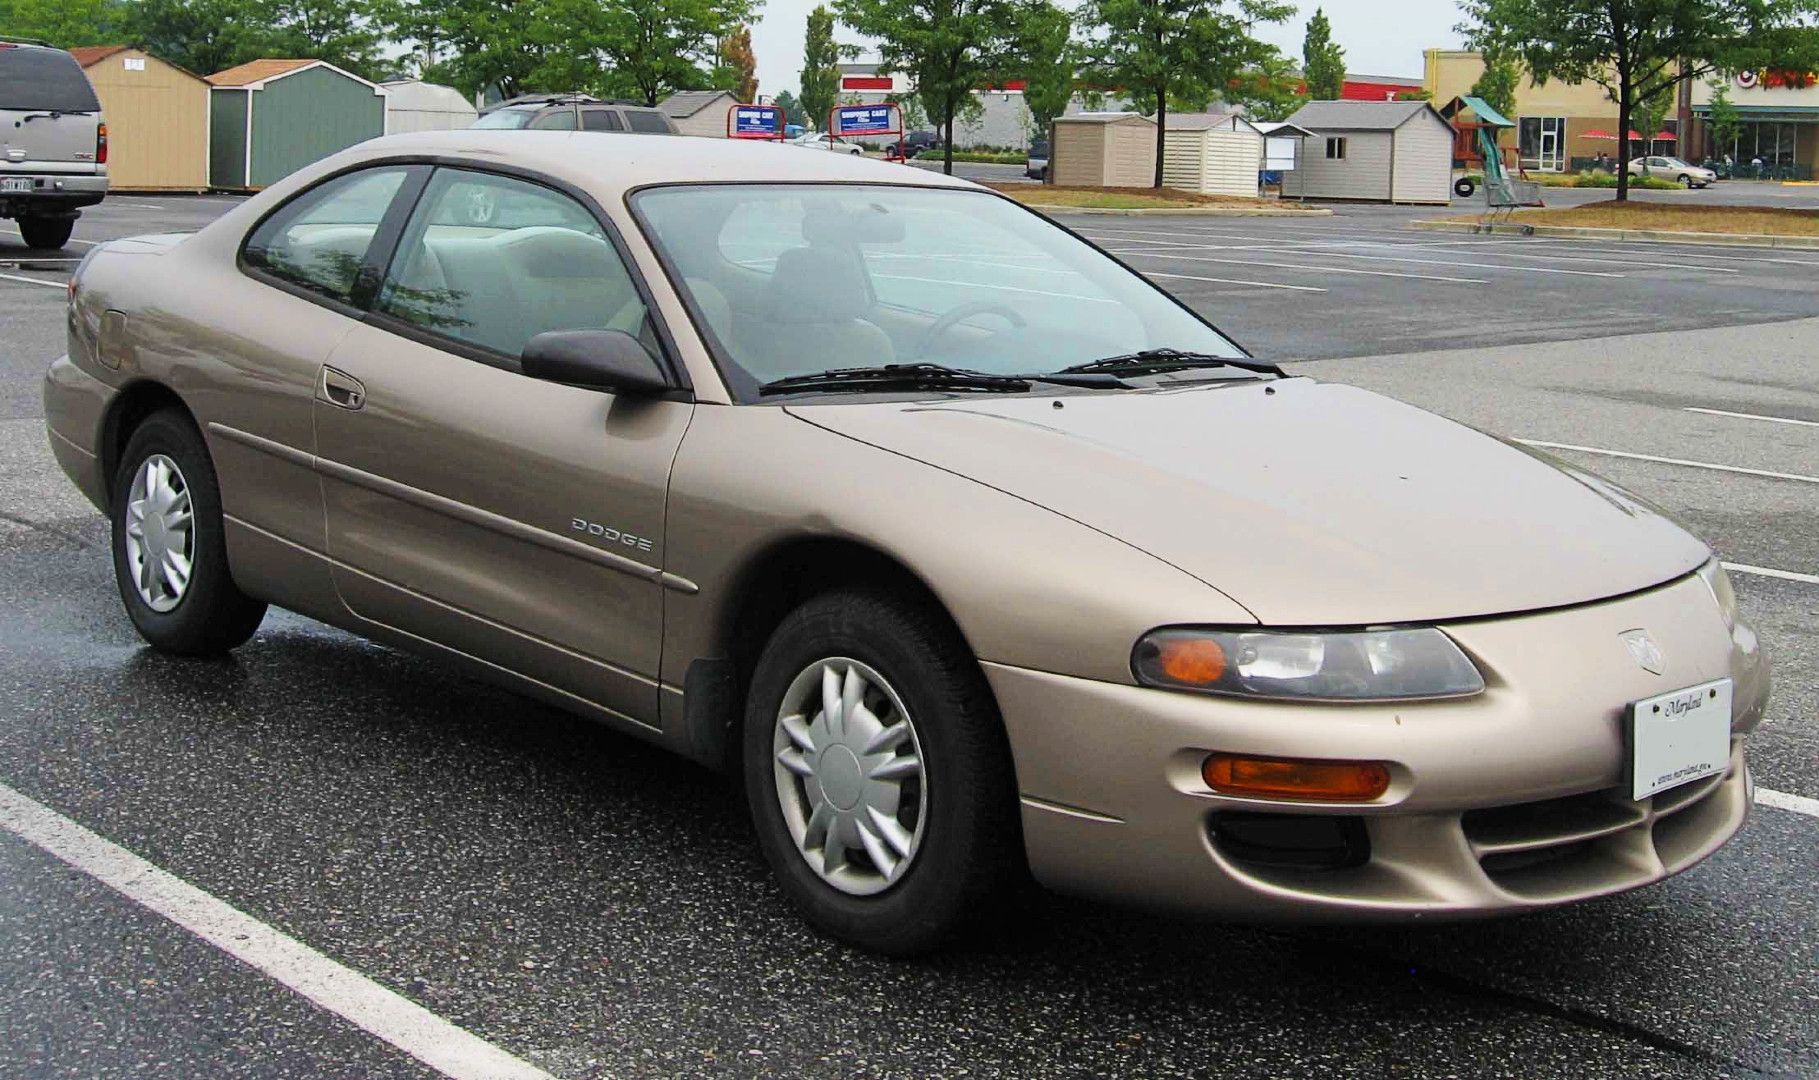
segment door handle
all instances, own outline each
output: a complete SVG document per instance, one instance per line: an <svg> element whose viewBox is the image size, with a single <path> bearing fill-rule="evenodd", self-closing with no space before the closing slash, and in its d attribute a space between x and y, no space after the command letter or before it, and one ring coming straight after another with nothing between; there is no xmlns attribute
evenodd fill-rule
<svg viewBox="0 0 1819 1080"><path fill-rule="evenodd" d="M364 405L366 393L363 383L349 375L332 367L324 366L321 370L318 386L318 399L328 404L352 411L360 410Z"/></svg>

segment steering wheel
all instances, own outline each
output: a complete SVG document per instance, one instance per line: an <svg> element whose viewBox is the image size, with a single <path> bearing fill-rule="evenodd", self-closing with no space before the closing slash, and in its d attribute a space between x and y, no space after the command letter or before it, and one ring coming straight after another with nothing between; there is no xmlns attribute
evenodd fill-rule
<svg viewBox="0 0 1819 1080"><path fill-rule="evenodd" d="M998 316L1018 330L1027 327L1027 320L1019 313L1001 304L983 301L976 301L960 305L944 313L924 331L912 355L919 357L926 356L939 339L962 322L976 316L989 314Z"/></svg>

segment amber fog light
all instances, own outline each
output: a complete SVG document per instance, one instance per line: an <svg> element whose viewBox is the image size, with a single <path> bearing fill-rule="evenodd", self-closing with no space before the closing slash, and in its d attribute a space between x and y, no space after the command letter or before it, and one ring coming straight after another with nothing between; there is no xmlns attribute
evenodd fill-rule
<svg viewBox="0 0 1819 1080"><path fill-rule="evenodd" d="M1388 766L1378 762L1347 762L1249 757L1227 754L1214 754L1207 758L1202 769L1203 780L1215 791L1221 794L1258 798L1335 802L1363 802L1377 799L1388 790L1391 778Z"/></svg>

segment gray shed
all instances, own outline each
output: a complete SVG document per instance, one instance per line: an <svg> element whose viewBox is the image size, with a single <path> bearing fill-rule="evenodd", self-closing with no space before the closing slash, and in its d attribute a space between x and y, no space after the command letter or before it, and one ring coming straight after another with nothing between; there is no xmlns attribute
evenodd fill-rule
<svg viewBox="0 0 1819 1080"><path fill-rule="evenodd" d="M658 108L674 122L680 134L722 138L727 137L728 115L732 106L738 103L736 97L729 91L678 91L658 104Z"/></svg>
<svg viewBox="0 0 1819 1080"><path fill-rule="evenodd" d="M1446 205L1451 199L1453 129L1428 102L1321 101L1308 103L1290 117L1288 123L1312 132L1296 169L1285 175L1282 194L1287 197Z"/></svg>

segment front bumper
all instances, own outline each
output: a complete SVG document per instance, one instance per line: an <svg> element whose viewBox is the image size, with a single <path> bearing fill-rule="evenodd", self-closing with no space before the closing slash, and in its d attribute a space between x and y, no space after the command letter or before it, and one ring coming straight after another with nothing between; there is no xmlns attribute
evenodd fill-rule
<svg viewBox="0 0 1819 1080"><path fill-rule="evenodd" d="M1635 596L1566 610L1444 627L1486 673L1487 690L1473 699L1412 704L1327 706L1239 701L1099 682L986 663L1015 756L1027 853L1037 879L1058 890L1122 902L1257 920L1346 921L1476 916L1532 909L1625 891L1683 870L1715 851L1743 825L1752 798L1741 738L1761 720L1769 677L1752 632L1727 634L1706 584L1691 576ZM1627 799L1623 716L1628 702L1727 675L1734 679L1732 755L1726 772L1637 802ZM1218 796L1200 777L1200 763L1214 750L1278 757L1390 761L1393 781L1385 796L1366 804L1302 804ZM1289 864L1228 842L1225 823L1262 816L1296 825L1320 816L1360 837L1358 856L1321 868ZM1664 675L1650 675L1629 658L1620 634L1646 626L1669 661Z"/></svg>

